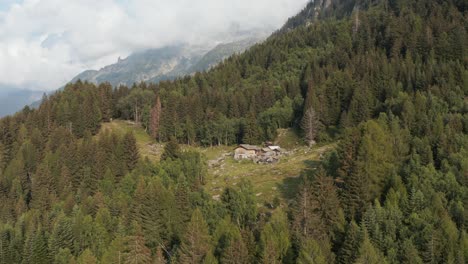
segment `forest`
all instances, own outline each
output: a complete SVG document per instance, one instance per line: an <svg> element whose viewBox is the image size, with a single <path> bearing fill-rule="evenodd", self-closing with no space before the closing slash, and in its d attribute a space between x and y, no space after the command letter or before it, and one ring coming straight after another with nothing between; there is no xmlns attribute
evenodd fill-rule
<svg viewBox="0 0 468 264"><path fill-rule="evenodd" d="M468 263L468 2L461 0L356 0L352 1L334 1L319 17L307 18L311 4L289 22L289 30L281 30L242 54L232 56L211 70L175 80L115 87L106 83L97 85L79 81L43 99L39 109L27 108L0 121L0 264L25 263L87 263L301 263ZM250 182L244 181L223 191L219 201L215 200L204 190L207 162L203 154L183 149L180 144L210 148L217 145L256 144L275 139L278 128L290 128L304 137L304 143L337 142L337 148L325 154L318 169L304 169L294 200L285 200L269 209L259 207ZM100 125L116 119L129 120L143 127L154 140L166 144L160 163L141 158L134 134L100 133Z"/></svg>

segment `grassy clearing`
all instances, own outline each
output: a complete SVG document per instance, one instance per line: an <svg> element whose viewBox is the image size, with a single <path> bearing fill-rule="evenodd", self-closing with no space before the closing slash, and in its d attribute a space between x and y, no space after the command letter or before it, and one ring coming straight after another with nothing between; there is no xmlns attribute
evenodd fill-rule
<svg viewBox="0 0 468 264"><path fill-rule="evenodd" d="M207 191L215 197L221 194L225 187L237 185L243 179L247 179L252 182L258 201L263 203L268 202L272 202L275 197L288 200L294 197L296 187L300 180L299 177L302 171L306 169L313 169L319 164L320 154L332 149L335 145L328 145L312 148L302 147L289 151L287 155L281 158L280 162L273 164L256 164L250 161L235 161L232 156L227 156L209 169L209 173L205 187ZM220 157L226 153L226 149L220 148L216 156Z"/></svg>
<svg viewBox="0 0 468 264"><path fill-rule="evenodd" d="M123 135L131 130L135 136L140 153L143 158L147 158L154 162L159 162L161 154L163 149L163 145L158 143L151 138L148 134L142 127L135 124L131 122L120 120L114 120L113 122L107 123L102 124L100 133L103 133L105 131L111 131L116 132Z"/></svg>
<svg viewBox="0 0 468 264"><path fill-rule="evenodd" d="M316 146L311 149L302 145L302 140L291 130L283 129L278 131L278 137L275 143L286 149L287 154L281 158L280 162L273 164L255 164L250 161L237 161L232 158L234 146L217 146L209 148L194 147L181 145L181 149L190 150L196 150L202 152L206 157L210 165L206 181L205 190L214 197L216 197L221 194L225 187L237 185L242 179L249 179L252 183L259 203L267 203L272 202L275 197L285 200L293 198L295 193L297 184L299 184L299 177L302 171L309 168L314 169L319 163L321 154L335 147L333 144L320 146ZM116 120L110 123L106 123L102 125L101 132L108 130L123 134L129 131L133 131L137 141L141 156L158 163L163 150L163 145L156 142L139 126L137 126L130 122L120 120Z"/></svg>

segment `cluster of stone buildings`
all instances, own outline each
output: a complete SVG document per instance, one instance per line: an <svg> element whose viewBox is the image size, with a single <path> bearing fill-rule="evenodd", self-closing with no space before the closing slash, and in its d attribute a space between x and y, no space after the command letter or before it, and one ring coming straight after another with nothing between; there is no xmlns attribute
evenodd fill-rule
<svg viewBox="0 0 468 264"><path fill-rule="evenodd" d="M266 147L261 147L253 145L245 144L240 144L234 151L234 159L239 160L246 160L246 159L254 161L256 163L274 163L278 162L280 157L282 153L282 149L278 146L270 145L268 143Z"/></svg>

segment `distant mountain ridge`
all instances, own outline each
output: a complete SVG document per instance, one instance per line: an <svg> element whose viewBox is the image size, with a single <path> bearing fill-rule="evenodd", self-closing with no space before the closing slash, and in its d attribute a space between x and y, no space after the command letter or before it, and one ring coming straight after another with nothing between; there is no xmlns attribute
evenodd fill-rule
<svg viewBox="0 0 468 264"><path fill-rule="evenodd" d="M16 87L5 85L0 84L0 117L4 117L4 116L12 114L20 110L25 106L30 104L40 99L44 92L45 91L39 91L31 90L20 87Z"/></svg>
<svg viewBox="0 0 468 264"><path fill-rule="evenodd" d="M228 57L236 53L241 53L256 43L266 38L262 35L255 37L251 37L233 42L224 44L220 44L211 49L207 49L188 45L176 45L134 53L124 59L119 59L117 63L106 66L99 70L87 70L73 78L71 84L79 80L92 82L98 84L104 82L109 82L112 86L125 85L130 86L134 83L145 82L156 82L173 79L187 75L190 75L198 71L203 71L207 70L221 62Z"/></svg>

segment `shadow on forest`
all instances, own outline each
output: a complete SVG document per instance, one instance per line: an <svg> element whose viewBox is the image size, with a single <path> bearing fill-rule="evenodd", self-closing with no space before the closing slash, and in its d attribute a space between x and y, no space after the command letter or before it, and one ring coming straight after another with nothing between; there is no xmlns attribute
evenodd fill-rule
<svg viewBox="0 0 468 264"><path fill-rule="evenodd" d="M299 185L300 185L302 181L302 177L301 176L318 168L321 163L320 161L312 160L305 160L304 163L306 166L306 168L300 172L302 173L296 177L291 177L283 179L283 181L282 182L277 184L277 187L283 199L288 200L294 199L297 193Z"/></svg>

